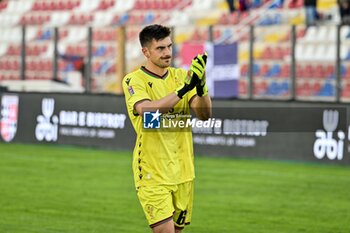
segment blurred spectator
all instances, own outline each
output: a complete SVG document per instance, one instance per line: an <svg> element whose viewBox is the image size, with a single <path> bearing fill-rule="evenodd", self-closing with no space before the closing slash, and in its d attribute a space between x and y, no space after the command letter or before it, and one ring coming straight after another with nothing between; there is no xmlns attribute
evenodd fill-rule
<svg viewBox="0 0 350 233"><path fill-rule="evenodd" d="M227 3L229 8L229 12L232 13L235 11L234 0L226 0Z"/></svg>
<svg viewBox="0 0 350 233"><path fill-rule="evenodd" d="M285 3L285 1L283 0L273 0L271 5L270 6L271 9L278 8L283 8Z"/></svg>
<svg viewBox="0 0 350 233"><path fill-rule="evenodd" d="M345 24L349 24L350 22L350 0L338 0L339 11L341 19L341 23Z"/></svg>
<svg viewBox="0 0 350 233"><path fill-rule="evenodd" d="M258 8L263 4L262 0L250 0L250 6L253 8Z"/></svg>
<svg viewBox="0 0 350 233"><path fill-rule="evenodd" d="M311 25L315 25L317 20L318 20L318 14L316 6L317 8L317 0L304 0L305 13L306 23L308 26Z"/></svg>
<svg viewBox="0 0 350 233"><path fill-rule="evenodd" d="M60 58L68 62L72 63L75 71L79 71L84 79L85 77L85 64L84 57L76 55L69 55L59 54L59 58Z"/></svg>
<svg viewBox="0 0 350 233"><path fill-rule="evenodd" d="M243 12L248 10L248 5L247 0L239 0L239 9L242 13Z"/></svg>
<svg viewBox="0 0 350 233"><path fill-rule="evenodd" d="M285 0L284 3L284 7L287 8L292 8L290 9L298 8L300 7L300 0ZM302 5L303 3L303 2L301 3Z"/></svg>

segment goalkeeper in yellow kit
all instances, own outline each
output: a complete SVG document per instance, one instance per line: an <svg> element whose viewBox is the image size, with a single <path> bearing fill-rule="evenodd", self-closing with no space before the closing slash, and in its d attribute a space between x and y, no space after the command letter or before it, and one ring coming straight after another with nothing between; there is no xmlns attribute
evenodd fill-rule
<svg viewBox="0 0 350 233"><path fill-rule="evenodd" d="M165 129L151 130L144 129L144 114L153 112L153 120L166 113L190 115L191 108L199 120L208 120L211 116L211 100L208 94L205 77L205 69L207 54L199 55L193 59L189 71L170 67L172 56L172 42L170 36L170 28L160 25L151 25L144 28L139 35L142 51L147 60L146 65L124 77L123 82L123 88L129 117L137 134L136 142L133 154L133 167L134 179L138 197L152 231L156 233L179 233L191 221L193 197L194 161L192 134L191 130L166 131Z"/></svg>

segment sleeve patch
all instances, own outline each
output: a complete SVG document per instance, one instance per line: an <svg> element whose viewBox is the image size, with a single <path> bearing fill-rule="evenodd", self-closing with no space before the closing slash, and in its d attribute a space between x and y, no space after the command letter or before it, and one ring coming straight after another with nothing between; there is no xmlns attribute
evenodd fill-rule
<svg viewBox="0 0 350 233"><path fill-rule="evenodd" d="M128 92L129 92L131 96L135 93L132 87L133 86L129 86L128 88Z"/></svg>

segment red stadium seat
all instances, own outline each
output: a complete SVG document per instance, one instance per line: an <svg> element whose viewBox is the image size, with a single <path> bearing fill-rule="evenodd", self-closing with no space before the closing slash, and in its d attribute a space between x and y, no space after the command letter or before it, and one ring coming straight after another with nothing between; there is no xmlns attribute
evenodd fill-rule
<svg viewBox="0 0 350 233"><path fill-rule="evenodd" d="M281 71L279 77L285 78L289 78L290 76L290 65L288 64L283 64L281 68Z"/></svg>
<svg viewBox="0 0 350 233"><path fill-rule="evenodd" d="M350 97L350 83L348 83L344 86L346 87L343 87L342 92L342 97Z"/></svg>
<svg viewBox="0 0 350 233"><path fill-rule="evenodd" d="M129 13L129 17L126 23L126 24L131 25L136 25L138 22L138 16L134 13Z"/></svg>
<svg viewBox="0 0 350 233"><path fill-rule="evenodd" d="M335 69L334 65L327 65L325 69L326 69L325 73L326 77L328 77L334 74L335 70Z"/></svg>
<svg viewBox="0 0 350 233"><path fill-rule="evenodd" d="M20 80L20 77L19 73L10 73L8 76L8 80Z"/></svg>
<svg viewBox="0 0 350 233"><path fill-rule="evenodd" d="M61 10L66 10L66 8L64 7L66 7L65 3L61 0L57 1L59 2L56 2L56 7L55 5L56 10L63 11Z"/></svg>
<svg viewBox="0 0 350 233"><path fill-rule="evenodd" d="M113 28L113 30L108 32L108 41L116 41L117 39L117 34L115 30Z"/></svg>
<svg viewBox="0 0 350 233"><path fill-rule="evenodd" d="M303 95L306 96L312 96L313 94L313 87L310 82L305 82L303 86Z"/></svg>
<svg viewBox="0 0 350 233"><path fill-rule="evenodd" d="M120 17L117 13L115 16L114 14L112 21L111 20L111 25L117 25L120 19Z"/></svg>
<svg viewBox="0 0 350 233"><path fill-rule="evenodd" d="M242 19L244 16L244 14L242 18L241 17L238 12L234 12L230 14L229 15L229 19L228 24L238 24L241 19L242 21Z"/></svg>
<svg viewBox="0 0 350 233"><path fill-rule="evenodd" d="M303 0L292 0L288 2L288 8L292 8L290 9L296 8L300 8L304 6L303 4Z"/></svg>
<svg viewBox="0 0 350 233"><path fill-rule="evenodd" d="M228 24L229 20L228 18L228 14L226 13L225 13L221 15L218 21L218 25L219 24L225 25Z"/></svg>
<svg viewBox="0 0 350 233"><path fill-rule="evenodd" d="M107 73L116 73L117 69L117 67L115 63L112 65L111 65L107 71Z"/></svg>
<svg viewBox="0 0 350 233"><path fill-rule="evenodd" d="M93 73L97 73L98 72L101 65L99 61L93 61L92 64L92 71Z"/></svg>
<svg viewBox="0 0 350 233"><path fill-rule="evenodd" d="M72 1L68 0L68 1L64 3L64 5L63 9L66 10L72 10L74 7L74 3Z"/></svg>
<svg viewBox="0 0 350 233"><path fill-rule="evenodd" d="M43 10L48 11L53 11L54 10L54 6L53 2L49 1L43 1L42 5L43 3Z"/></svg>
<svg viewBox="0 0 350 233"><path fill-rule="evenodd" d="M11 45L8 47L7 54L8 55L17 56L21 54L21 45Z"/></svg>
<svg viewBox="0 0 350 233"><path fill-rule="evenodd" d="M33 4L32 9L32 11L38 11L42 10L41 5L41 3L37 1L36 0Z"/></svg>
<svg viewBox="0 0 350 233"><path fill-rule="evenodd" d="M145 0L145 2L146 8L142 8L144 9L148 9L147 8L151 10L155 10L156 8L156 4L154 0Z"/></svg>
<svg viewBox="0 0 350 233"><path fill-rule="evenodd" d="M63 70L65 69L67 64L64 60L60 59L58 59L58 70L62 71Z"/></svg>
<svg viewBox="0 0 350 233"><path fill-rule="evenodd" d="M168 4L170 5L169 9L171 9L175 8L178 3L179 2L177 2L174 0L167 0L170 2ZM188 2L190 2L189 0Z"/></svg>
<svg viewBox="0 0 350 233"><path fill-rule="evenodd" d="M298 82L296 88L296 94L299 96L305 96L305 91L307 88L307 83L303 82L303 83Z"/></svg>
<svg viewBox="0 0 350 233"><path fill-rule="evenodd" d="M9 60L5 60L3 63L3 66L4 70L11 70L11 64Z"/></svg>
<svg viewBox="0 0 350 233"><path fill-rule="evenodd" d="M28 80L36 80L37 75L36 74L35 72L27 72L25 76L25 79Z"/></svg>
<svg viewBox="0 0 350 233"><path fill-rule="evenodd" d="M29 13L24 15L23 15L21 19L20 23L24 25L41 25L49 21L50 19L50 14L43 14L33 13Z"/></svg>
<svg viewBox="0 0 350 233"><path fill-rule="evenodd" d="M273 51L273 59L279 59L277 60L282 59L283 59L284 55L284 51L283 48L282 48L278 46L279 47L275 47Z"/></svg>
<svg viewBox="0 0 350 233"><path fill-rule="evenodd" d="M5 66L4 61L0 60L0 70L4 70L5 69L4 66L4 64Z"/></svg>
<svg viewBox="0 0 350 233"><path fill-rule="evenodd" d="M205 30L197 29L192 33L191 38L191 40L194 41L199 42L203 42L207 40L208 38L208 32Z"/></svg>
<svg viewBox="0 0 350 233"><path fill-rule="evenodd" d="M312 89L313 93L311 94L316 95L321 89L322 85L320 81L316 81L313 85Z"/></svg>
<svg viewBox="0 0 350 233"><path fill-rule="evenodd" d="M261 95L265 94L266 91L268 87L268 83L264 80L265 81L258 82L254 82L254 94L257 95Z"/></svg>
<svg viewBox="0 0 350 233"><path fill-rule="evenodd" d="M314 77L314 69L313 65L308 64L308 66L307 64L304 68L304 72L305 72L303 76L303 77L307 77L310 78Z"/></svg>
<svg viewBox="0 0 350 233"><path fill-rule="evenodd" d="M137 0L134 5L133 10L137 10L144 9L143 5L144 3L144 1L138 0Z"/></svg>
<svg viewBox="0 0 350 233"><path fill-rule="evenodd" d="M0 4L0 11L4 10L5 9L6 9L8 2L6 1L1 1Z"/></svg>
<svg viewBox="0 0 350 233"><path fill-rule="evenodd" d="M101 0L98 7L98 10L104 10L108 8L108 4L106 0Z"/></svg>
<svg viewBox="0 0 350 233"><path fill-rule="evenodd" d="M269 46L267 46L264 50L262 54L262 59L272 59L273 57L273 52L271 47Z"/></svg>
<svg viewBox="0 0 350 233"><path fill-rule="evenodd" d="M241 65L240 68L240 75L243 76L247 76L248 72L248 65L249 64L245 63Z"/></svg>
<svg viewBox="0 0 350 233"><path fill-rule="evenodd" d="M260 68L260 70L259 74L256 75L260 76L264 76L263 77L267 76L269 69L270 71L270 66L267 64L262 64Z"/></svg>
<svg viewBox="0 0 350 233"><path fill-rule="evenodd" d="M160 9L169 10L172 8L171 2L168 0L160 0L160 4L159 2L160 6Z"/></svg>
<svg viewBox="0 0 350 233"><path fill-rule="evenodd" d="M305 36L306 32L306 28L302 28L298 30L297 33L296 37L299 39Z"/></svg>
<svg viewBox="0 0 350 233"><path fill-rule="evenodd" d="M111 46L107 46L106 56L110 56L114 54L115 54L116 50L115 46L109 45Z"/></svg>
<svg viewBox="0 0 350 233"><path fill-rule="evenodd" d="M246 81L241 79L239 81L239 89L238 91L240 95L246 95L248 92L248 86Z"/></svg>
<svg viewBox="0 0 350 233"><path fill-rule="evenodd" d="M76 25L84 25L92 21L93 19L93 15L88 13L72 13L69 20L69 24Z"/></svg>
<svg viewBox="0 0 350 233"><path fill-rule="evenodd" d="M99 5L97 9L100 10L106 10L111 7L115 4L115 1L113 0L101 0Z"/></svg>
<svg viewBox="0 0 350 233"><path fill-rule="evenodd" d="M46 10L51 11L58 10L58 2L54 1L51 1L47 3L47 4L48 9Z"/></svg>
<svg viewBox="0 0 350 233"><path fill-rule="evenodd" d="M33 71L37 70L37 66L35 61L32 60L28 61L27 59L26 64L26 69L29 71Z"/></svg>
<svg viewBox="0 0 350 233"><path fill-rule="evenodd" d="M319 78L324 78L325 76L325 69L323 65L319 64L317 65L316 66L314 70L314 77Z"/></svg>
<svg viewBox="0 0 350 233"><path fill-rule="evenodd" d="M222 34L222 31L219 29L214 28L213 33L213 40L215 41L221 38Z"/></svg>
<svg viewBox="0 0 350 233"><path fill-rule="evenodd" d="M93 36L92 34L93 38L93 41L98 41L103 40L103 32L97 29L93 30Z"/></svg>
<svg viewBox="0 0 350 233"><path fill-rule="evenodd" d="M300 64L296 64L295 73L297 78L302 77L303 72L303 68Z"/></svg>
<svg viewBox="0 0 350 233"><path fill-rule="evenodd" d="M350 66L346 67L346 71L343 77L343 78L348 79L350 79L350 67L348 67Z"/></svg>

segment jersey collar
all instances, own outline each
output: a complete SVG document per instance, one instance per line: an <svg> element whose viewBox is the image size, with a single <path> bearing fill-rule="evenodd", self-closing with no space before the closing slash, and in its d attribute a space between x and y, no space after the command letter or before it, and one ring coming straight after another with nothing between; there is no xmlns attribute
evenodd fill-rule
<svg viewBox="0 0 350 233"><path fill-rule="evenodd" d="M167 69L167 72L162 76L160 76L152 72L145 67L143 66L142 65L140 69L147 74L154 78L163 79L163 80L168 76L169 72Z"/></svg>

